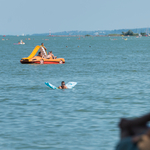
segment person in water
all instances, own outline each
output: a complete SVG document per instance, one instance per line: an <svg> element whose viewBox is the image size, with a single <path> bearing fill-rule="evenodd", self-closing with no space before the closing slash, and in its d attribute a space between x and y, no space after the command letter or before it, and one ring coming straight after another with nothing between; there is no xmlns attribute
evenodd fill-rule
<svg viewBox="0 0 150 150"><path fill-rule="evenodd" d="M52 52L48 52L47 58L49 59L53 59L51 53Z"/></svg>
<svg viewBox="0 0 150 150"><path fill-rule="evenodd" d="M62 81L61 84L62 85L57 88L61 89L67 89L67 86L66 86L64 81Z"/></svg>
<svg viewBox="0 0 150 150"><path fill-rule="evenodd" d="M48 52L48 58L51 59L56 59L57 57L58 56L54 56L52 53L52 51Z"/></svg>

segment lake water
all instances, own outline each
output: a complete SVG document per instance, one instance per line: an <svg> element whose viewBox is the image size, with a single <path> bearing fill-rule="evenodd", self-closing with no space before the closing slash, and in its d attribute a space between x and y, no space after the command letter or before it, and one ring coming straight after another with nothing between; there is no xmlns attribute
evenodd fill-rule
<svg viewBox="0 0 150 150"><path fill-rule="evenodd" d="M21 149L24 150L76 150L113 150L119 139L119 129L117 125L121 117L135 117L140 116L149 112L150 104L150 38L146 37L139 38L133 37L129 37L126 41L119 37L115 38L118 40L110 40L110 37L89 37L77 39L77 37L44 37L46 36L28 37L5 37L5 40L1 40L3 37L0 38L1 65L0 70L0 149L11 150ZM36 45L40 45L42 41L50 52L52 49L54 55L61 58L65 58L66 63L54 65L23 64L19 63L21 58L29 56ZM69 82L70 81L78 82L74 89L58 90L52 90L43 83L48 82L56 86L60 85L61 81ZM22 39L26 44L24 45L13 45Z"/></svg>

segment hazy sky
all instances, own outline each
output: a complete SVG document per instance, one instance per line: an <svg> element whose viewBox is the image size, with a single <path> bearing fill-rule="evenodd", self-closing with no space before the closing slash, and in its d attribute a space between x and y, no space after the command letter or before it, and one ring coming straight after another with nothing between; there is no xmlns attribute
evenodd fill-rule
<svg viewBox="0 0 150 150"><path fill-rule="evenodd" d="M0 13L0 35L7 34L11 34L15 35L19 34L48 33L50 29L52 33L57 32L63 31L80 30L86 31L99 30L108 30L128 28L135 28L150 27L150 0L0 0L0 6L1 4Z"/></svg>

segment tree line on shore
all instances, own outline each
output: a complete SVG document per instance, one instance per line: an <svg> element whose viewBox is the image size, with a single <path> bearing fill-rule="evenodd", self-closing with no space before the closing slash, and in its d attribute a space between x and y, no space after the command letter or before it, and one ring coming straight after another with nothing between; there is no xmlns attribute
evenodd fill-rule
<svg viewBox="0 0 150 150"><path fill-rule="evenodd" d="M136 33L135 33L131 30L126 31L128 32L122 32L122 34L109 34L109 36L139 36L139 33ZM140 34L143 36L146 36L146 33L145 32L141 32Z"/></svg>

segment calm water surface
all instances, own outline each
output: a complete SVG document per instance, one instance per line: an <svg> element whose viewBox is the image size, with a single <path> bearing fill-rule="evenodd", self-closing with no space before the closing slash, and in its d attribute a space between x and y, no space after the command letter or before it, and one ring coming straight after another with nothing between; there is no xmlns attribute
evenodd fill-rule
<svg viewBox="0 0 150 150"><path fill-rule="evenodd" d="M120 117L136 117L144 114L150 112L150 38L146 37L139 38L131 37L126 41L119 37L113 41L108 37L80 38L80 40L74 37L44 37L5 37L5 41L0 40L1 65L0 70L0 149L13 150L19 149L30 150L50 149L55 150L113 150L119 139L119 130L117 126ZM66 64L50 65L43 65L21 64L20 59L29 55L36 45L40 45L43 41L49 52L51 49L57 57L65 58ZM52 90L43 83L49 82L58 87L63 79L66 82L73 81L78 83L73 90ZM23 45L15 45L12 43L17 43L21 38L27 44ZM26 40L26 38L31 38L31 40Z"/></svg>

